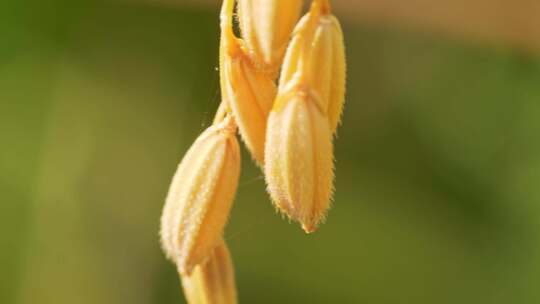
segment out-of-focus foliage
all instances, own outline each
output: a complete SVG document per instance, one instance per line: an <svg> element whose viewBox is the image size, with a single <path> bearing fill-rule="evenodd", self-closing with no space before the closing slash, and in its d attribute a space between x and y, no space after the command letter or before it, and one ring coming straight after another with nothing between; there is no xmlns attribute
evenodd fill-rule
<svg viewBox="0 0 540 304"><path fill-rule="evenodd" d="M236 268L241 303L538 303L540 296L540 58L527 57L515 51L465 43L432 36L345 24L349 68L347 105L336 145L337 188L335 202L327 221L316 234L308 236L276 215L267 197L261 174L244 152L243 174L227 235ZM160 251L157 233L160 213L170 178L186 149L209 122L218 104L217 46L218 32L217 9L208 12L186 7L169 8L128 2L8 0L0 3L0 232L0 303L110 304L125 303L183 303L176 271Z"/></svg>

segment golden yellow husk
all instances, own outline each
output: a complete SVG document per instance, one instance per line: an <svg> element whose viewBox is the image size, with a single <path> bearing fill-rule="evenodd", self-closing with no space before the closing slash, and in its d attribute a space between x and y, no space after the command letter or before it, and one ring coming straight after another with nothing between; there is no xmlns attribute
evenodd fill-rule
<svg viewBox="0 0 540 304"><path fill-rule="evenodd" d="M279 89L285 89L294 77L302 77L306 83L317 96L322 110L328 118L332 132L335 133L339 124L345 98L345 86L346 74L345 53L343 35L339 22L330 12L329 8L315 1L310 10L300 21L295 29L293 37L286 54L280 78Z"/></svg>
<svg viewBox="0 0 540 304"><path fill-rule="evenodd" d="M225 242L222 241L213 251L210 257L206 263L196 266L191 275L181 275L183 290L189 304L237 304L237 295L235 282L234 269L230 254Z"/></svg>
<svg viewBox="0 0 540 304"><path fill-rule="evenodd" d="M339 122L344 100L345 84L345 58L342 33L337 19L331 15L328 1L313 1L310 11L300 20L294 32L292 40L287 50L281 73L277 97L269 116L266 139L265 160L265 174L268 191L276 207L292 219L300 222L306 232L313 232L324 219L331 202L334 178L332 137Z"/></svg>
<svg viewBox="0 0 540 304"><path fill-rule="evenodd" d="M232 0L226 0L223 5L221 25L222 29L220 48L220 64L222 97L228 103L237 123L242 138L255 161L261 166L264 162L264 149L267 119L276 95L276 87L272 78L256 67L248 55L243 41L235 37L232 30Z"/></svg>
<svg viewBox="0 0 540 304"><path fill-rule="evenodd" d="M161 222L161 238L162 246L169 259L176 263L180 272L189 274L196 265L204 262L221 239L237 188L240 171L240 150L235 134L236 127L231 117L226 117L223 121L206 129L198 138L183 158L172 181L163 212Z"/></svg>
<svg viewBox="0 0 540 304"><path fill-rule="evenodd" d="M266 71L271 75L276 75L282 62L285 51L293 29L299 18L302 7L303 0L238 0L238 16L242 37L245 42L251 58L255 61L259 69Z"/></svg>
<svg viewBox="0 0 540 304"><path fill-rule="evenodd" d="M267 136L265 172L268 190L273 202L278 209L292 219L301 223L303 229L309 233L315 231L319 224L324 218L330 204L333 188L333 155L332 136L328 120L319 107L315 96L307 89L300 86L292 86L290 90L279 94L269 118Z"/></svg>

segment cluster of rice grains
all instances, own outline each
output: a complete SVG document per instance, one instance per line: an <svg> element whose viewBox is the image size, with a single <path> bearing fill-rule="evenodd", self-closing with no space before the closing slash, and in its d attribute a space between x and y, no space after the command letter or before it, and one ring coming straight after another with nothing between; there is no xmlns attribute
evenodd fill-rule
<svg viewBox="0 0 540 304"><path fill-rule="evenodd" d="M176 264L181 277L185 294L190 304L209 303L229 304L237 302L234 274L231 258L223 238L223 233L237 188L241 161L237 130L256 163L263 169L270 197L278 210L300 224L307 233L315 231L329 208L333 190L333 138L340 120L345 95L345 58L342 32L338 21L331 13L328 0L313 0L307 14L300 19L303 0L224 0L221 15L220 72L222 101L212 125L201 134L183 158L172 181L161 220L161 242L166 255ZM233 29L235 8L241 36L237 37Z"/></svg>

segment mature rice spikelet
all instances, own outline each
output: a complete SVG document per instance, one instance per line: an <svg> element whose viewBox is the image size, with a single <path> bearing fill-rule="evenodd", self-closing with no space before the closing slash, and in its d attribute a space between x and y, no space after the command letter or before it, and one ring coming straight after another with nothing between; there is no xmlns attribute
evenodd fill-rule
<svg viewBox="0 0 540 304"><path fill-rule="evenodd" d="M282 62L285 51L293 29L299 18L302 7L303 0L238 0L238 17L242 36L245 41L251 56L262 69L266 70L272 75L276 75Z"/></svg>
<svg viewBox="0 0 540 304"><path fill-rule="evenodd" d="M327 1L314 1L310 11L300 21L296 27L284 61L279 87L284 88L297 73L302 73L306 81L312 89L314 94L318 95L321 109L328 117L332 133L335 133L340 120L344 102L346 73L345 54L343 35L339 21L331 14Z"/></svg>
<svg viewBox="0 0 540 304"><path fill-rule="evenodd" d="M300 223L306 232L313 232L324 218L330 205L333 189L333 152L332 137L338 125L344 99L345 75L345 60L342 33L337 20L331 15L328 0L314 0L310 10L298 23L287 51L281 73L277 97L269 117L266 139L265 162L265 172L267 187L273 202L279 210Z"/></svg>
<svg viewBox="0 0 540 304"><path fill-rule="evenodd" d="M232 20L234 1L230 0L224 0L221 18L222 31L220 49L220 63L222 98L227 101L237 122L242 137L251 155L261 167L264 162L264 148L267 118L276 94L276 88L272 78L257 68L249 57L243 41L235 37L232 28Z"/></svg>
<svg viewBox="0 0 540 304"><path fill-rule="evenodd" d="M308 233L315 231L319 223L324 219L326 212L329 207L333 189L333 155L332 136L328 120L319 106L318 98L308 87L303 87L301 81L287 90L280 92L269 118L267 134L265 174L269 193L276 207L292 219L301 223L303 229Z"/></svg>
<svg viewBox="0 0 540 304"><path fill-rule="evenodd" d="M213 249L220 241L228 217L238 184L240 169L240 150L235 134L236 128L232 117L226 117L223 121L210 127L203 132L188 151L180 164L172 182L163 212L161 222L161 239L163 248L168 258L176 263L181 273L189 274L196 265L205 261Z"/></svg>
<svg viewBox="0 0 540 304"><path fill-rule="evenodd" d="M186 298L189 304L233 304L237 303L237 297L233 264L230 254L225 242L222 241L213 251L209 259L206 263L196 266L191 275L181 275L182 279L182 284Z"/></svg>

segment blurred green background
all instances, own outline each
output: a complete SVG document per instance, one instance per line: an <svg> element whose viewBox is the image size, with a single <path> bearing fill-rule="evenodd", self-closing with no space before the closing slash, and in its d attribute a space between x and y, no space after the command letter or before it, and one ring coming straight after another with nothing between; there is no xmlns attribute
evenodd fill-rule
<svg viewBox="0 0 540 304"><path fill-rule="evenodd" d="M245 152L240 187L226 235L234 259L241 303L540 303L540 58L514 50L408 31L349 23L344 24L349 65L347 105L335 149L337 177L335 203L326 222L317 233L309 236L277 215L265 193L263 177ZM158 238L159 218L170 179L185 150L210 121L219 101L217 63L218 7L203 9L187 5L171 7L125 1L25 0L0 3L0 303L54 304L184 303L175 268L161 254Z"/></svg>

